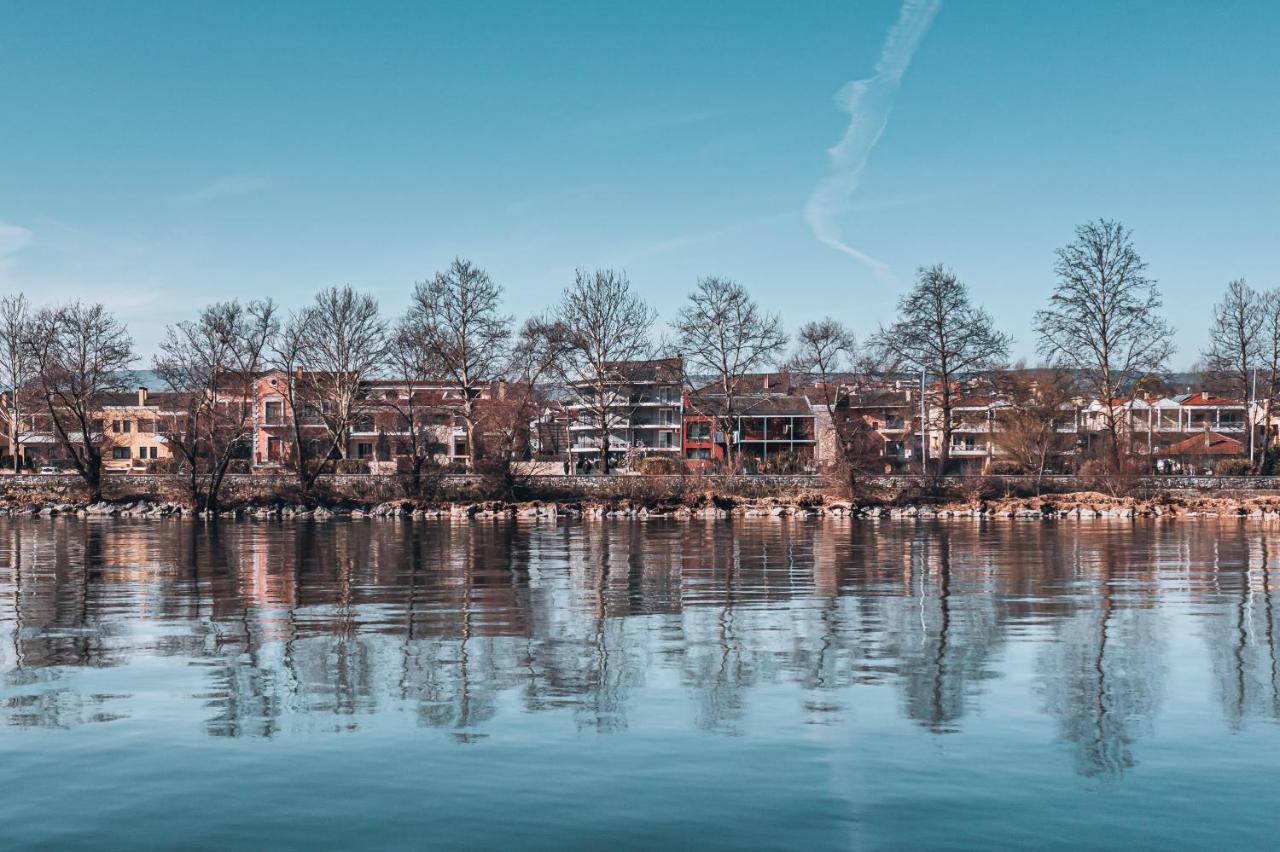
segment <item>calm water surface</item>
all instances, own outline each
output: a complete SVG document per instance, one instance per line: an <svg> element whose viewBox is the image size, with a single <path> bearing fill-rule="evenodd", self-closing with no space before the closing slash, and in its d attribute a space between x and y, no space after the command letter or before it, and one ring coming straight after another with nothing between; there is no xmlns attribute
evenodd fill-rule
<svg viewBox="0 0 1280 852"><path fill-rule="evenodd" d="M1077 523L816 521L475 523L371 521L312 523L0 519L0 847L7 848L748 848L1275 848L1280 821L1279 527L1242 523Z"/></svg>

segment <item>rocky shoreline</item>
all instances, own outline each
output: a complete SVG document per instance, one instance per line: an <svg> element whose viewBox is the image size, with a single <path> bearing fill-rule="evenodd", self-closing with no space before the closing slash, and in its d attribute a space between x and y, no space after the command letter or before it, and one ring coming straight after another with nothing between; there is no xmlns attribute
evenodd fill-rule
<svg viewBox="0 0 1280 852"><path fill-rule="evenodd" d="M818 517L889 519L950 518L1008 518L1048 520L1078 518L1208 518L1219 517L1280 518L1280 495L1241 497L1163 495L1151 498L1113 497L1095 491L1030 498L1008 498L964 501L914 502L904 505L871 501L853 501L810 494L796 499L750 499L705 495L693 500L484 502L421 504L408 500L316 506L281 502L243 505L217 512L219 518L349 519L384 518L451 519L455 520L589 518L652 519L808 518ZM132 501L54 502L0 506L0 516L67 517L212 518L214 513L197 511L178 503L141 499Z"/></svg>

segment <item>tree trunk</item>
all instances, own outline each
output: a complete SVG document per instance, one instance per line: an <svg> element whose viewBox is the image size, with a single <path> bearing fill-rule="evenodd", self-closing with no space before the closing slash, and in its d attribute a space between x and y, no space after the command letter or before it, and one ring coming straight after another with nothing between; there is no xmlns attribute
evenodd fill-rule
<svg viewBox="0 0 1280 852"><path fill-rule="evenodd" d="M950 448L953 429L950 400L944 397L942 407L942 425L941 444L938 456L938 463L937 474L940 478L946 474L950 456Z"/></svg>
<svg viewBox="0 0 1280 852"><path fill-rule="evenodd" d="M600 449L602 473L607 475L610 471L609 458L610 434L609 409L605 401L605 397L602 392L598 397L600 404L599 414L601 430L601 444Z"/></svg>

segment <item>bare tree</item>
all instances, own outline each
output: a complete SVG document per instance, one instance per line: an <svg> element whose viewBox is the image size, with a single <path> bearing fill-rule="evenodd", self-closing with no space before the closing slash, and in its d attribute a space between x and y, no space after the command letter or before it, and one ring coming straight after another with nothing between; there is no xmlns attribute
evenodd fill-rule
<svg viewBox="0 0 1280 852"><path fill-rule="evenodd" d="M1003 455L1019 465L1025 473L1035 477L1037 494L1040 490L1043 477L1053 459L1067 449L1069 439L1059 428L1068 424L1074 416L1074 392L1068 376L1060 371L1029 380L1024 372L1018 371L999 384L1010 404L995 411L994 447Z"/></svg>
<svg viewBox="0 0 1280 852"><path fill-rule="evenodd" d="M457 385L462 395L461 413L465 428L468 453L468 467L473 467L479 447L475 438L477 399L500 373L507 359L512 319L501 312L502 288L492 281L486 272L468 261L458 258L444 271L436 274L431 281L417 284L405 319L413 328L442 371L442 377Z"/></svg>
<svg viewBox="0 0 1280 852"><path fill-rule="evenodd" d="M940 265L920 269L916 286L899 300L897 321L888 327L881 327L874 339L874 345L884 358L932 377L940 386L937 395L941 441L937 470L939 474L946 474L953 430L953 411L958 394L957 381L994 369L1007 357L1011 337L995 328L989 314L971 301L967 287L949 270Z"/></svg>
<svg viewBox="0 0 1280 852"><path fill-rule="evenodd" d="M36 384L55 436L89 489L91 500L100 498L103 450L109 442L100 417L105 394L123 390L128 381L127 370L133 359L132 341L125 327L101 305L76 302L62 307L41 309L34 318L27 344L35 368Z"/></svg>
<svg viewBox="0 0 1280 852"><path fill-rule="evenodd" d="M1251 375L1263 355L1263 328L1265 321L1265 297L1247 285L1243 279L1236 279L1229 283L1223 297L1213 308L1209 344L1203 353L1204 371L1227 392L1241 399L1248 399Z"/></svg>
<svg viewBox="0 0 1280 852"><path fill-rule="evenodd" d="M1133 246L1131 232L1118 222L1102 219L1077 227L1073 242L1057 251L1055 270L1058 279L1048 308L1037 312L1035 322L1039 338L1039 352L1054 365L1075 371L1080 386L1098 399L1102 409L1112 472L1120 472L1122 465L1119 405L1115 401L1141 374L1160 371L1173 351L1172 328L1159 314L1162 302L1155 282L1145 275L1146 265Z"/></svg>
<svg viewBox="0 0 1280 852"><path fill-rule="evenodd" d="M319 472L325 456L313 461L313 449L317 418L312 413L306 385L302 379L304 348L315 332L313 309L309 306L292 312L282 327L272 348L271 366L281 374L281 390L289 419L291 451L288 455L288 460L304 492L309 490Z"/></svg>
<svg viewBox="0 0 1280 852"><path fill-rule="evenodd" d="M1270 290L1263 294L1261 309L1262 319L1260 354L1263 372L1261 389L1263 405L1263 430L1262 435L1264 448L1270 444L1272 437L1272 426L1271 422L1277 397L1280 392L1280 290ZM1268 458L1264 450L1264 464Z"/></svg>
<svg viewBox="0 0 1280 852"><path fill-rule="evenodd" d="M570 338L564 325L556 320L544 317L534 317L524 323L512 347L500 393L482 404L478 423L479 439L485 446L483 469L491 481L492 490L505 499L514 499L521 482L516 463L527 453L530 426L544 402L543 385L558 369L569 352Z"/></svg>
<svg viewBox="0 0 1280 852"><path fill-rule="evenodd" d="M812 321L802 326L796 334L796 349L788 365L793 372L804 375L816 384L836 444L838 456L832 461L846 476L852 493L856 493L856 478L866 454L866 424L864 419L855 417L842 418L836 413L842 390L840 380L855 363L859 351L854 333L837 320L827 317L819 321Z"/></svg>
<svg viewBox="0 0 1280 852"><path fill-rule="evenodd" d="M735 418L739 416L747 375L773 363L786 347L787 337L777 316L762 312L744 288L731 280L715 277L701 278L673 323L680 350L686 361L686 374L714 375L715 393L700 396L701 413L715 418L719 429L727 436L733 433ZM733 456L733 441L726 442L726 459L731 469L736 465Z"/></svg>
<svg viewBox="0 0 1280 852"><path fill-rule="evenodd" d="M18 474L21 464L21 439L23 418L28 414L27 407L35 374L33 358L26 341L31 328L32 318L28 302L22 293L0 297L0 389L4 394L4 405L1 414L7 432L12 460L12 472Z"/></svg>
<svg viewBox="0 0 1280 852"><path fill-rule="evenodd" d="M231 460L252 441L253 421L251 414L257 378L279 326L276 307L270 299L242 304L237 300L212 304L202 310L197 320L170 325L153 365L156 372L174 394L180 414L160 424L169 447L183 460L189 477L189 487L196 508L217 511L219 493ZM202 476L207 475L206 486L202 487Z"/></svg>
<svg viewBox="0 0 1280 852"><path fill-rule="evenodd" d="M650 354L650 332L657 314L632 288L624 273L604 268L591 272L578 269L574 282L563 295L553 317L563 328L567 341L563 358L556 366L571 392L599 430L602 472L608 473L611 430L621 424L623 415L632 408L626 396L619 393L620 373L626 362L647 358Z"/></svg>
<svg viewBox="0 0 1280 852"><path fill-rule="evenodd" d="M421 495L423 470L432 465L440 444L437 421L441 413L441 407L428 398L429 378L441 375L441 370L433 350L418 333L415 323L405 318L398 323L389 336L387 350L387 365L404 383L404 395L386 399L382 402L394 412L400 432L404 435L402 452L410 461L411 494Z"/></svg>
<svg viewBox="0 0 1280 852"><path fill-rule="evenodd" d="M277 349L277 360L287 353L293 369L286 383L286 392L294 409L294 434L298 468L304 490L309 490L322 469L323 462L333 456L345 457L351 427L365 408L364 381L375 373L383 363L386 347L386 330L375 299L345 286L329 288L318 293L313 303L293 319L282 336L283 347ZM305 434L308 420L323 432L314 457L307 448L310 441Z"/></svg>
<svg viewBox="0 0 1280 852"><path fill-rule="evenodd" d="M1250 415L1251 379L1263 356L1264 346L1263 328L1266 320L1265 297L1248 286L1242 278L1230 282L1221 301L1214 306L1208 347L1203 354L1205 371L1208 377L1225 389L1227 394L1242 401L1243 421L1247 429L1254 430Z"/></svg>

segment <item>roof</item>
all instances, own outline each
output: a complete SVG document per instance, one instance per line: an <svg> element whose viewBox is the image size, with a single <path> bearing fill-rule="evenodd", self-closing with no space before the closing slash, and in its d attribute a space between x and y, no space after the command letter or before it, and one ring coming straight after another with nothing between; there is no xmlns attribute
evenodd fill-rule
<svg viewBox="0 0 1280 852"><path fill-rule="evenodd" d="M1190 437L1157 452L1156 455L1167 456L1207 455L1212 456L1235 456L1244 454L1245 447L1241 441L1215 432L1206 430L1205 432Z"/></svg>
<svg viewBox="0 0 1280 852"><path fill-rule="evenodd" d="M660 382L680 384L684 381L683 358L678 356L669 358L610 362L605 366L609 371L618 373L622 380L632 382Z"/></svg>
<svg viewBox="0 0 1280 852"><path fill-rule="evenodd" d="M736 416L814 416L814 410L807 398L801 395L770 395L768 396L745 396L735 397ZM720 411L722 395L703 394L690 397L689 408L694 415L706 413L714 414Z"/></svg>
<svg viewBox="0 0 1280 852"><path fill-rule="evenodd" d="M1242 402L1212 395L1206 392L1201 391L1173 397L1182 406L1210 406L1214 407L1227 406L1243 406Z"/></svg>

